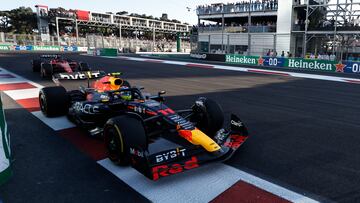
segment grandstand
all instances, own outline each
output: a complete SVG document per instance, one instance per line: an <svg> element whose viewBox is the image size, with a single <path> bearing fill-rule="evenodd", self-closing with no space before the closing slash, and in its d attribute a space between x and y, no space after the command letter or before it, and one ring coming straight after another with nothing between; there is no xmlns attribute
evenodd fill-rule
<svg viewBox="0 0 360 203"><path fill-rule="evenodd" d="M194 30L191 40L192 53L213 53L222 54L231 53L247 55L266 55L270 52L279 56L283 53L293 56L300 57L306 56L311 54L320 55L336 55L338 59L343 58L360 53L358 40L360 32L360 23L360 0L279 0L258 0L254 1L243 1L238 3L202 5L197 7L198 25Z"/></svg>
<svg viewBox="0 0 360 203"><path fill-rule="evenodd" d="M189 48L188 36L191 26L179 22L175 20L161 19L146 17L141 17L137 15L130 15L107 13L102 13L80 10L68 10L61 8L49 8L44 5L36 5L36 10L38 22L38 29L41 37L41 41L46 43L53 40L52 36L56 36L58 45L66 44L67 45L78 45L86 42L88 47L101 47L124 48L131 49L131 47L137 47L137 49L144 49L150 51L168 51L176 49L177 36L182 36L184 49ZM130 47L123 47L126 45L130 45Z"/></svg>

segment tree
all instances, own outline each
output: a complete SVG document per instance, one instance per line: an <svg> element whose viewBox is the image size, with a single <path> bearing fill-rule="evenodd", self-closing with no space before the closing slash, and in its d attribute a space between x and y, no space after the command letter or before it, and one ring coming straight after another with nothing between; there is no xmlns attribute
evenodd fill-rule
<svg viewBox="0 0 360 203"><path fill-rule="evenodd" d="M11 26L10 24L9 11L0 11L0 32L8 32L10 26Z"/></svg>
<svg viewBox="0 0 360 203"><path fill-rule="evenodd" d="M23 7L19 7L19 8L8 11L0 11L0 31L5 32L13 32L19 34L30 34L37 26L36 15L29 6L28 8Z"/></svg>
<svg viewBox="0 0 360 203"><path fill-rule="evenodd" d="M32 33L33 29L36 29L37 25L36 15L29 6L28 8L23 7L19 7L19 8L11 10L9 18L11 19L10 24L12 25L12 29L15 33L22 34L28 34Z"/></svg>

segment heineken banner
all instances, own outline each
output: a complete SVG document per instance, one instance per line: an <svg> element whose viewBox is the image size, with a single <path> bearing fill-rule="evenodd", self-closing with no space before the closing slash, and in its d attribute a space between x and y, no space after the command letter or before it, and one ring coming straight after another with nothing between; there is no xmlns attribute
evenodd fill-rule
<svg viewBox="0 0 360 203"><path fill-rule="evenodd" d="M1 98L1 94L0 96L0 133L1 137L0 144L0 185L4 183L10 176L11 175L10 164L10 137L8 131L3 108Z"/></svg>
<svg viewBox="0 0 360 203"><path fill-rule="evenodd" d="M10 50L9 45L0 45L0 51L9 51Z"/></svg>
<svg viewBox="0 0 360 203"><path fill-rule="evenodd" d="M83 47L81 50L76 46L30 46L12 45L0 45L0 51L53 51L70 52L74 52L83 51L84 49ZM85 49L84 53L86 51Z"/></svg>
<svg viewBox="0 0 360 203"><path fill-rule="evenodd" d="M251 56L233 55L226 55L226 63L230 63L246 65L258 65L262 62L258 60L264 60L260 57L256 56Z"/></svg>
<svg viewBox="0 0 360 203"><path fill-rule="evenodd" d="M295 58L291 58L259 56L253 56L231 55L226 55L226 63L245 65L261 66L270 67L282 67L301 70L310 70L332 72L355 73L360 74L360 62L350 62L344 63L340 62L336 63L335 61L325 60L309 59Z"/></svg>
<svg viewBox="0 0 360 203"><path fill-rule="evenodd" d="M335 62L333 61L325 60L305 59L294 59L290 58L286 60L286 62L285 67L297 69L316 70L331 72L335 72L336 70Z"/></svg>
<svg viewBox="0 0 360 203"><path fill-rule="evenodd" d="M60 51L60 46L33 46L33 50L36 51Z"/></svg>

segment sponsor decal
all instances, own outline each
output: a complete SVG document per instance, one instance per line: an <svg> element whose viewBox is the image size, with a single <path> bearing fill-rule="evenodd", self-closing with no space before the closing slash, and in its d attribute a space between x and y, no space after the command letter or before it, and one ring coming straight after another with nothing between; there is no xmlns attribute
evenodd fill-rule
<svg viewBox="0 0 360 203"><path fill-rule="evenodd" d="M92 78L96 78L100 77L101 73L99 72L79 72L75 73L59 73L57 76L57 78L62 79L74 80L83 79Z"/></svg>
<svg viewBox="0 0 360 203"><path fill-rule="evenodd" d="M231 124L238 127L242 127L243 125L243 123L239 121L239 122L232 120L231 119Z"/></svg>
<svg viewBox="0 0 360 203"><path fill-rule="evenodd" d="M263 63L264 66L279 67L284 67L285 65L286 58L284 58L278 57L280 58L274 57L263 57L264 60ZM260 66L260 61L259 64Z"/></svg>
<svg viewBox="0 0 360 203"><path fill-rule="evenodd" d="M288 59L287 62L287 67L291 68L302 69L316 70L327 71L335 72L335 62L331 61L320 60L302 59Z"/></svg>
<svg viewBox="0 0 360 203"><path fill-rule="evenodd" d="M81 112L87 114L94 114L99 113L99 106L88 104L84 104L81 102L76 102L73 106L73 107L76 111Z"/></svg>
<svg viewBox="0 0 360 203"><path fill-rule="evenodd" d="M185 157L186 153L185 154L186 149L182 148L176 148L175 150L171 150L166 152L162 152L161 154L155 155L156 163L162 163L162 162L178 158L179 157Z"/></svg>
<svg viewBox="0 0 360 203"><path fill-rule="evenodd" d="M162 165L156 166L152 168L153 179L154 181L159 179L161 177L165 177L170 175L179 173L184 171L187 170L193 169L199 167L197 157L193 156L190 160L187 161L183 164L178 163L166 165Z"/></svg>
<svg viewBox="0 0 360 203"><path fill-rule="evenodd" d="M207 55L205 54L190 54L191 59L192 58L201 59L206 59L207 57Z"/></svg>
<svg viewBox="0 0 360 203"><path fill-rule="evenodd" d="M226 141L224 144L225 147L228 147L233 149L234 150L235 150L240 147L242 143L244 143L247 137L243 136L235 135L231 135L230 137L230 141Z"/></svg>
<svg viewBox="0 0 360 203"><path fill-rule="evenodd" d="M130 154L140 157L144 158L142 157L144 157L144 153L141 151L134 148L130 148Z"/></svg>

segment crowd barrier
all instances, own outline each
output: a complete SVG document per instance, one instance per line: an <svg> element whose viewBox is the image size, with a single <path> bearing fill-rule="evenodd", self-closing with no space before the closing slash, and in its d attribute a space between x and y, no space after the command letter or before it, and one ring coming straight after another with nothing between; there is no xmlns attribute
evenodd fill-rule
<svg viewBox="0 0 360 203"><path fill-rule="evenodd" d="M0 45L0 51L47 51L66 52L85 52L87 51L87 47L69 46L41 46L31 45L27 46L15 45Z"/></svg>
<svg viewBox="0 0 360 203"><path fill-rule="evenodd" d="M301 70L310 70L330 72L338 72L347 73L360 74L360 61L336 61L316 59L292 58L279 57L259 56L247 56L235 54L218 54L196 53L192 53L189 57L203 60L218 61L224 62L230 64L244 65L255 66L274 67L279 68L287 68Z"/></svg>
<svg viewBox="0 0 360 203"><path fill-rule="evenodd" d="M0 145L0 185L7 181L10 176L11 176L10 159L11 152L10 149L10 137L8 132L7 125L1 99L1 94L0 96L0 132L1 136Z"/></svg>
<svg viewBox="0 0 360 203"><path fill-rule="evenodd" d="M107 48L97 48L95 52L96 56L116 56L118 55L118 51L117 49Z"/></svg>

